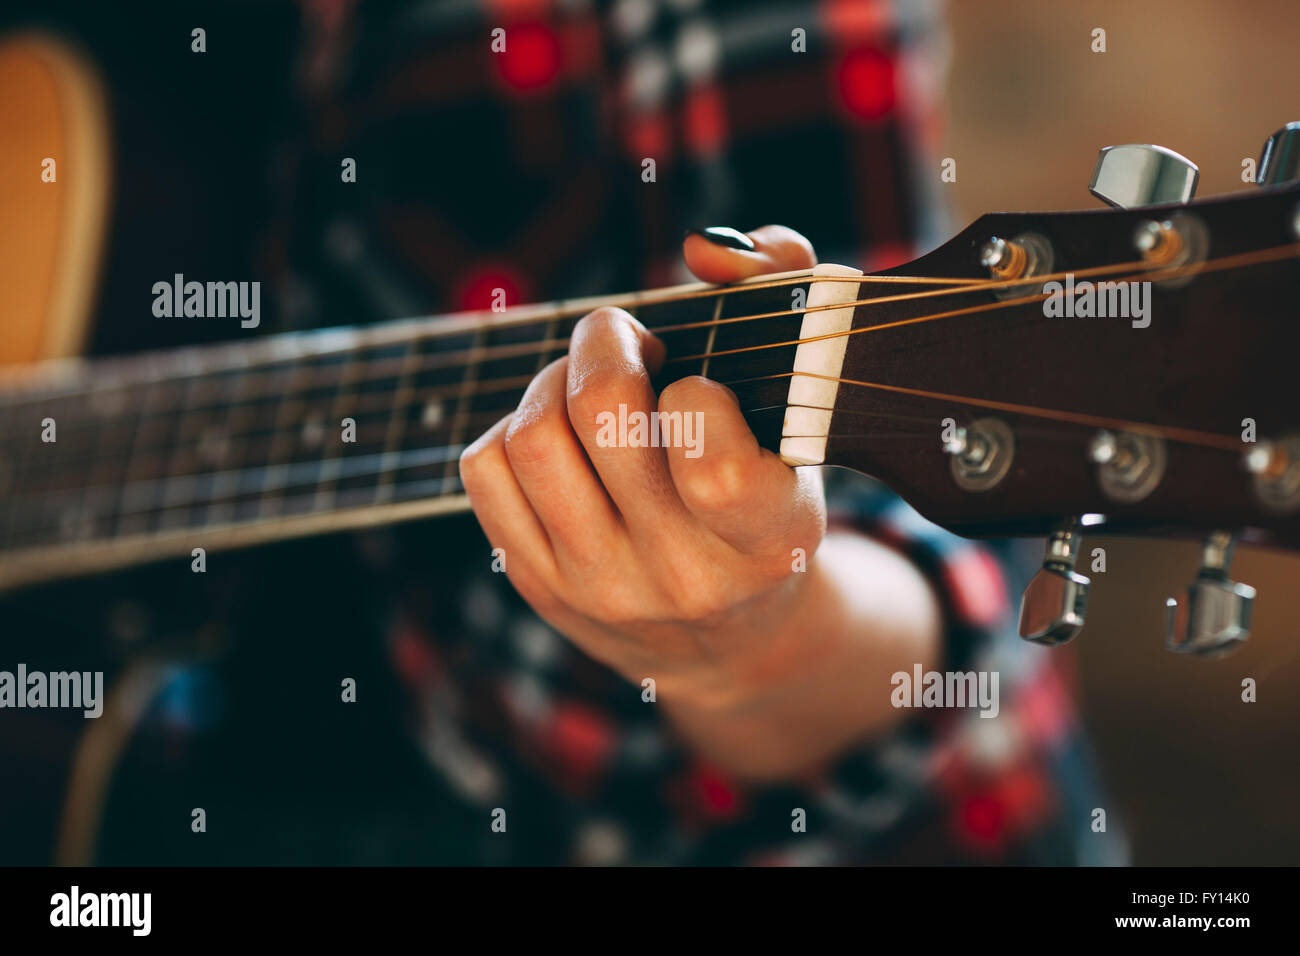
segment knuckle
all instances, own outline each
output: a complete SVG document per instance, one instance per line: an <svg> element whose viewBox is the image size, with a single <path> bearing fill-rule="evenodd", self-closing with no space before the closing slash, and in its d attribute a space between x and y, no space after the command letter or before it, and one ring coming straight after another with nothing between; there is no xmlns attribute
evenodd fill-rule
<svg viewBox="0 0 1300 956"><path fill-rule="evenodd" d="M693 463L679 481L679 492L686 500L690 509L709 513L728 513L744 505L748 496L748 470L735 456L706 456Z"/></svg>
<svg viewBox="0 0 1300 956"><path fill-rule="evenodd" d="M458 461L458 468L461 481L467 490L481 488L495 462L500 463L500 449L497 442L488 440L484 437L461 450Z"/></svg>
<svg viewBox="0 0 1300 956"><path fill-rule="evenodd" d="M583 376L572 383L568 391L567 404L570 418L575 426L585 429L595 428L597 418L601 413L615 411L620 401L627 403L632 392L631 384L635 377L624 371L606 366L600 366L588 370Z"/></svg>
<svg viewBox="0 0 1300 956"><path fill-rule="evenodd" d="M617 334L621 328L629 326L633 320L629 313L619 308L608 306L604 306L594 310L582 317L576 325L574 331L574 338L584 338L593 335Z"/></svg>
<svg viewBox="0 0 1300 956"><path fill-rule="evenodd" d="M673 382L666 386L660 394L659 409L666 412L691 408L699 404L698 399L704 396L709 389L708 380L698 376L691 376Z"/></svg>
<svg viewBox="0 0 1300 956"><path fill-rule="evenodd" d="M516 416L506 430L504 444L506 456L512 464L526 466L539 464L547 460L555 448L560 435L558 428L562 423L556 421L556 416L549 414L538 414L527 416Z"/></svg>
<svg viewBox="0 0 1300 956"><path fill-rule="evenodd" d="M571 596L571 604L576 607L588 618L618 630L639 630L653 615L647 613L647 607L643 596L624 582L606 579L599 591L585 588Z"/></svg>
<svg viewBox="0 0 1300 956"><path fill-rule="evenodd" d="M698 591L691 589L676 598L674 617L676 621L693 627L706 629L718 626L728 615L732 609L732 604L717 593Z"/></svg>

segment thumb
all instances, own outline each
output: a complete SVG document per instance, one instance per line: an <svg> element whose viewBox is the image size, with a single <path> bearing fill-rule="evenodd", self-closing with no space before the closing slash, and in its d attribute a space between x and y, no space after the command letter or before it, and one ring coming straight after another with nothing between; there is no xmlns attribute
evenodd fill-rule
<svg viewBox="0 0 1300 956"><path fill-rule="evenodd" d="M725 226L689 230L684 242L683 251L686 264L694 275L707 282L731 282L760 274L810 268L817 263L816 255L809 240L788 227L768 224L745 234Z"/></svg>

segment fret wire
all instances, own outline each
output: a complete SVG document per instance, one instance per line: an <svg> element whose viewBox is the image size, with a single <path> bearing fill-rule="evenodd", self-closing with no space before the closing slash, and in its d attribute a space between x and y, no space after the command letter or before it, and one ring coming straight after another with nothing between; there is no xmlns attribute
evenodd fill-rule
<svg viewBox="0 0 1300 956"><path fill-rule="evenodd" d="M304 363L292 367L288 375L288 381L278 405L267 454L269 468L267 481L271 481L270 476L287 470L288 462L276 463L276 458L281 457L280 449L286 445L288 449L287 457L292 458L293 439L287 436L292 423L289 417L297 402L297 393L293 387L294 381L308 366ZM258 507L258 517L270 517L282 512L284 504L284 495L274 496L265 486L261 492ZM271 509L269 514L263 514L267 509Z"/></svg>
<svg viewBox="0 0 1300 956"><path fill-rule="evenodd" d="M157 389L158 383L151 383L145 387L138 414L131 416L135 419L127 443L122 480L116 494L111 523L112 529L110 537L122 537L123 519L126 509L126 496L135 455L135 450L146 415L153 401L153 396Z"/></svg>
<svg viewBox="0 0 1300 956"><path fill-rule="evenodd" d="M233 400L225 408L225 412L220 428L224 440L222 460L242 460L241 447L248 445L248 435L241 427L232 427L238 422L245 422L254 420L254 403L241 403ZM225 472L214 472L207 505L202 523L206 525L219 525L233 519L235 512L235 493L239 487L238 477L226 480L231 481L229 492L225 492L221 477ZM233 399L243 393L252 378L247 372L240 372L235 380L234 387L231 391Z"/></svg>
<svg viewBox="0 0 1300 956"><path fill-rule="evenodd" d="M342 448L343 442L339 441L339 451L332 457L327 456L330 443L329 435L333 429L342 427L340 417L349 400L349 390L355 388L357 383L354 374L358 366L357 352L352 352L341 366L338 386L330 415L325 422L322 443L324 453L319 463L315 504L313 511L320 512L331 510L336 499L338 477L342 467Z"/></svg>
<svg viewBox="0 0 1300 956"><path fill-rule="evenodd" d="M462 379L460 392L453 415L452 446L463 443L466 414L473 396L470 390L476 383L480 363L476 360L471 360ZM450 488L450 480L458 475L458 461L449 461L444 469L443 482L444 489ZM481 327L474 333L474 350L480 350L485 340L486 329Z"/></svg>
<svg viewBox="0 0 1300 956"><path fill-rule="evenodd" d="M546 345L554 340L555 333L558 329L560 320L558 316L553 316L549 321L541 345L543 346L540 351L536 367L535 372L540 373L549 363L549 354L552 350ZM563 306L563 301L558 305Z"/></svg>
<svg viewBox="0 0 1300 956"><path fill-rule="evenodd" d="M86 503L104 522L103 536L110 535L116 516L117 495L113 491L123 485L130 459L123 449L122 442L129 442L135 431L127 423L131 420L124 413L129 403L123 394L120 407L94 403L92 415L97 412L106 418L96 431L99 437L97 454L92 458L85 471ZM76 468L79 459L74 457L65 460L65 467ZM116 433L123 426L127 426L127 436L120 436Z"/></svg>
<svg viewBox="0 0 1300 956"><path fill-rule="evenodd" d="M411 411L409 397L412 391L411 382L420 352L421 343L414 341L409 344L403 359L403 367L398 379L397 389L393 397L393 406L385 439L385 462L391 461L403 448L407 422ZM384 470L376 489L374 504L386 503L391 498L396 470L389 464Z"/></svg>
<svg viewBox="0 0 1300 956"><path fill-rule="evenodd" d="M175 464L185 448L184 436L188 418L189 400L192 394L197 379L191 377L182 388L182 397L177 405L177 418L176 431L173 441L169 443L171 447L171 451L163 465L164 474L170 476ZM160 487L160 496L165 502L169 490L167 487ZM164 525L160 525L158 530L171 530ZM193 478L189 478L192 486L194 482Z"/></svg>
<svg viewBox="0 0 1300 956"><path fill-rule="evenodd" d="M720 316L725 298L725 293L717 297L712 317L712 324L709 329L706 345L704 349L705 356L701 365L700 376L708 377L708 367L716 338Z"/></svg>

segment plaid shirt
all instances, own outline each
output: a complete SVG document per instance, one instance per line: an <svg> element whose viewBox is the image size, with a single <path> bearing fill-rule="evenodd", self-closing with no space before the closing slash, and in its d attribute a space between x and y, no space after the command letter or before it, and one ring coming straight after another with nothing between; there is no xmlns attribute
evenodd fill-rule
<svg viewBox="0 0 1300 956"><path fill-rule="evenodd" d="M537 618L489 565L487 543L468 517L402 527L359 539L368 560L359 561L346 540L327 539L246 554L184 586L145 568L106 590L116 601L133 592L156 611L225 607L221 621L236 643L227 661L181 667L149 712L120 773L99 854L100 862L714 863L937 862L1116 862L1116 841L1090 830L1097 795L1060 666L1069 653L1028 646L1008 631L1009 591L1020 583L1014 562L930 525L879 484L836 474L827 483L835 521L888 543L913 559L933 583L947 613L947 669L998 672L1001 710L990 720L973 709L913 711L892 733L846 751L818 780L795 786L742 786L691 752L642 690L588 659ZM933 147L945 44L932 3L879 0L664 0L427 0L417 3L310 0L290 30L284 6L256 5L258 21L280 28L236 35L294 46L295 104L265 106L238 152L262 150L270 180L222 187L226 168L197 145L148 135L141 156L124 156L123 177L158 200L121 219L97 351L160 346L157 323L131 326L131 293L158 268L155 243L129 241L180 200L201 203L205 222L219 222L224 206L266 220L255 261L270 301L264 331L364 322L483 305L494 287L514 302L617 291L678 281L684 226L784 222L814 239L821 258L874 269L909 258L944 235ZM172 795L194 791L221 821L220 840L177 840ZM172 96L132 75L132 50L115 52L140 100L119 96L126 133L153 129L148 96ZM344 709L310 689L337 685L340 674L357 676L363 705ZM223 109L219 82L174 97ZM420 759L390 742L393 721L406 726ZM155 152L188 150L159 182ZM340 182L341 158L357 160L357 182ZM187 263L208 231L182 235ZM274 101L281 89L271 77L251 85ZM216 261L236 247L227 222ZM490 829L494 809L507 811L507 832ZM494 29L505 30L505 51L491 52ZM655 159L655 182L642 180L645 159ZM283 61L263 54L248 69ZM132 264L132 249L155 250Z"/></svg>
<svg viewBox="0 0 1300 956"><path fill-rule="evenodd" d="M933 4L856 0L815 3L620 0L516 3L309 4L316 40L304 59L304 89L315 119L298 168L296 234L325 236L322 244L297 243L290 258L312 301L379 318L407 312L486 307L491 289L504 287L512 303L681 281L680 238L686 225L782 222L814 238L823 259L874 269L907 259L939 237L938 175L919 175L937 135L934 104L942 72L943 42ZM1006 635L1008 600L1002 567L987 549L934 528L874 482L835 480L830 491L836 518L909 554L933 581L948 614L948 670L979 668L1000 673L1002 706L996 719L948 710L906 721L897 732L847 753L815 785L745 788L684 748L656 706L625 681L587 659L531 613L496 574L467 572L445 579L434 597L413 579L419 610L402 615L391 639L425 754L472 819L502 807L512 820L505 835L471 826L450 859L504 862L1107 861L1115 848L1089 829L1094 801L1069 698L1052 656ZM357 184L339 188L339 156L357 159ZM806 833L791 828L800 810L807 816Z"/></svg>

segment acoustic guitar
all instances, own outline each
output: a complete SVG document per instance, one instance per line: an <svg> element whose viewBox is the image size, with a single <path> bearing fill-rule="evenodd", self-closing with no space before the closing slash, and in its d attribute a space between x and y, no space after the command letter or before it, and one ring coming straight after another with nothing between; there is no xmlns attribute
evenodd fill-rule
<svg viewBox="0 0 1300 956"><path fill-rule="evenodd" d="M831 264L724 286L695 284L607 297L263 337L231 318L231 343L102 360L76 358L88 314L108 183L106 142L93 79L66 50L28 39L0 49L0 90L24 89L23 97L0 97L0 125L11 133L0 155L4 210L0 272L7 299L0 366L0 590L147 562L190 562L196 548L212 550L448 513L468 507L457 472L460 450L516 404L532 375L564 351L575 322L598 305L620 305L653 330L669 349L661 380L704 374L734 390L758 439L794 467L836 465L880 478L932 521L968 536L1046 535L1046 556L1022 603L1021 634L1052 645L1073 638L1083 624L1088 581L1073 568L1084 530L1203 538L1204 565L1185 598L1170 601L1171 649L1219 654L1247 637L1254 591L1227 576L1236 539L1284 548L1300 547L1300 407L1294 382L1300 337L1294 312L1300 277L1300 123L1284 127L1266 143L1254 189L1195 201L1196 166L1160 146L1130 145L1102 150L1091 187L1106 206L1082 211L986 214L936 250L900 267L872 274ZM210 299L230 291L176 277L175 297ZM42 157L59 157L57 181L42 180Z"/></svg>

